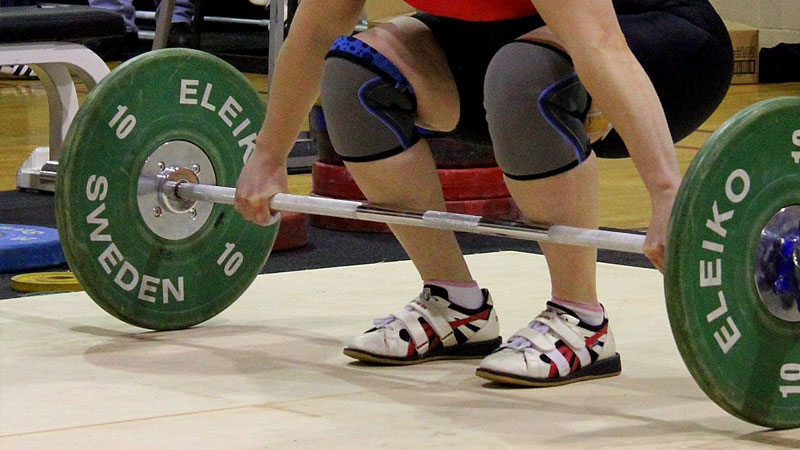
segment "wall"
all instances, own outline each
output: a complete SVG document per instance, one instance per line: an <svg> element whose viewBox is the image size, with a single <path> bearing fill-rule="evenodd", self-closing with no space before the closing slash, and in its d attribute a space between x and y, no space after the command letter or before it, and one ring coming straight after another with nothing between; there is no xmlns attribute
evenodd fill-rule
<svg viewBox="0 0 800 450"><path fill-rule="evenodd" d="M711 0L712 4L724 19L749 25L759 29L760 47L773 47L781 42L792 43L800 43L800 0Z"/></svg>

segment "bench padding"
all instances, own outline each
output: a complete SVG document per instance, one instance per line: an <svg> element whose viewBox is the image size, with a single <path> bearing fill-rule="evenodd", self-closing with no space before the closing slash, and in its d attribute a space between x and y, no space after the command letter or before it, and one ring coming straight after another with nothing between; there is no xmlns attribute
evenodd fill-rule
<svg viewBox="0 0 800 450"><path fill-rule="evenodd" d="M0 44L9 43L35 42L46 41L78 41L90 39L121 36L126 32L122 16L110 11L82 6L65 5L44 7L39 6L21 7L6 7L0 8Z"/></svg>

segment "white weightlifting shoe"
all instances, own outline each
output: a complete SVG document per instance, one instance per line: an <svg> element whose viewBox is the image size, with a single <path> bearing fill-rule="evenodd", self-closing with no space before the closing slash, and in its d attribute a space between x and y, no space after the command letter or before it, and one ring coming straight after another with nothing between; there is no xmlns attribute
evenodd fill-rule
<svg viewBox="0 0 800 450"><path fill-rule="evenodd" d="M620 355L616 353L614 339L608 327L608 319L604 318L603 323L598 326L592 326L581 321L574 312L548 301L547 309L538 316L526 327L516 333L496 351L482 360L476 372L476 376L500 383L535 387L561 385L584 380L614 376L621 373Z"/></svg>
<svg viewBox="0 0 800 450"><path fill-rule="evenodd" d="M31 67L26 65L4 65L0 67L0 78L14 79L21 80L35 80L39 79Z"/></svg>
<svg viewBox="0 0 800 450"><path fill-rule="evenodd" d="M421 294L397 313L374 321L374 327L356 338L344 349L344 354L357 360L373 363L399 365L415 364L433 360L482 358L498 348L502 341L499 335L499 325L490 294L483 288L484 302L482 306L474 310L466 309L448 301L446 290L435 286L425 286Z"/></svg>

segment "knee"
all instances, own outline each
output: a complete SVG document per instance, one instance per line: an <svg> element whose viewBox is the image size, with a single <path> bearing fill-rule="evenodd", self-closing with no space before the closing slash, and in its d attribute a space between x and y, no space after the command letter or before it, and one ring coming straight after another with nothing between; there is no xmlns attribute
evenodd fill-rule
<svg viewBox="0 0 800 450"><path fill-rule="evenodd" d="M555 175L576 166L588 156L588 139L582 124L582 119L589 107L589 98L574 73L574 69L568 56L562 52L545 46L524 42L513 42L503 47L496 53L487 70L484 87L484 100L487 118L498 164L507 176L517 179L534 179Z"/></svg>
<svg viewBox="0 0 800 450"><path fill-rule="evenodd" d="M322 79L321 94L323 109L334 149L346 161L361 162L385 158L413 146L420 139L414 121L416 101L410 85L396 67L379 53L362 42L352 38L340 38L328 54Z"/></svg>
<svg viewBox="0 0 800 450"><path fill-rule="evenodd" d="M525 42L512 42L502 47L493 57L487 69L484 82L485 105L488 113L496 116L502 111L508 113L510 106L521 106L529 109L536 106L537 100L541 93L558 78L562 78L571 72L568 61L552 50Z"/></svg>
<svg viewBox="0 0 800 450"><path fill-rule="evenodd" d="M329 124L329 128L341 128L343 119L347 116L348 112L362 107L358 98L358 92L363 85L376 76L357 64L345 59L336 57L328 57L325 63L321 84L320 99L322 103L326 120Z"/></svg>

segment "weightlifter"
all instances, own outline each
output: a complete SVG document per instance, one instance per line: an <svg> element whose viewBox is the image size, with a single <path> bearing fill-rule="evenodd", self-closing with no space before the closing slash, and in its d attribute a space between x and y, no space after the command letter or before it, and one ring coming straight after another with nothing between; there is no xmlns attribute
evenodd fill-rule
<svg viewBox="0 0 800 450"><path fill-rule="evenodd" d="M331 140L370 203L403 209L444 210L445 205L430 150L419 129L449 132L465 140L491 141L510 192L527 221L598 228L597 155L630 155L648 191L652 210L644 253L661 271L668 218L681 180L673 143L694 131L715 109L725 95L732 73L732 49L725 27L707 0L544 0L462 1L406 0L419 11L412 17L402 17L349 38L365 0L303 0L274 71L266 119L255 150L243 169L236 191L236 208L249 220L263 225L270 222L269 200L275 193L287 191L286 159L305 116L320 92ZM541 243L551 278L551 296L543 312L503 343L489 292L474 280L452 232L393 225L391 229L415 265L423 282L422 293L396 313L375 321L374 326L347 346L344 353L362 361L392 364L417 363L436 359L483 358L477 374L492 381L534 386L553 385L619 374L621 367L606 313L597 298L595 277L596 249ZM583 123L600 110L613 126L590 135Z"/></svg>

